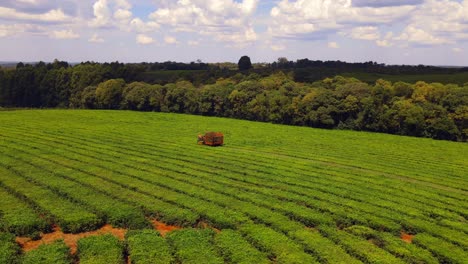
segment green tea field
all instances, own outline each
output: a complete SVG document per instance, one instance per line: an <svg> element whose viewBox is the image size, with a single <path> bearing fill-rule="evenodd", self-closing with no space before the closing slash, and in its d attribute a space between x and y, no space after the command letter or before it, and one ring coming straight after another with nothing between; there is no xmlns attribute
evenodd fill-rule
<svg viewBox="0 0 468 264"><path fill-rule="evenodd" d="M204 263L425 263L468 263L468 144L363 132L314 129L229 119L173 114L119 111L63 110L0 111L0 263ZM208 131L223 131L225 144L222 148L197 145L197 135Z"/></svg>

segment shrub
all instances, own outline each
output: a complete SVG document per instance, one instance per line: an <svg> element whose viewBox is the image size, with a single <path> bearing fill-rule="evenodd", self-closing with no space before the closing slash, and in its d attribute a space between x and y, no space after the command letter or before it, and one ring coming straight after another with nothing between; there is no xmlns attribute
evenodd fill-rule
<svg viewBox="0 0 468 264"><path fill-rule="evenodd" d="M81 264L123 264L123 245L117 238L109 234L100 236L92 236L80 239L78 242L78 256Z"/></svg>
<svg viewBox="0 0 468 264"><path fill-rule="evenodd" d="M165 239L161 237L157 231L147 229L149 230L139 230L129 231L126 235L126 242L128 254L132 264L169 264L173 262L173 257L171 253L170 249Z"/></svg>
<svg viewBox="0 0 468 264"><path fill-rule="evenodd" d="M199 264L197 263L211 264L224 263L223 259L215 253L216 251L212 244L213 241L214 231L210 229L184 229L172 232L167 235L167 238L169 242L175 250L175 256L179 262L190 264Z"/></svg>
<svg viewBox="0 0 468 264"><path fill-rule="evenodd" d="M215 236L215 244L227 262L232 263L247 264L252 263L261 264L265 263L269 263L267 256L259 251L250 244L238 233L232 230L224 230Z"/></svg>
<svg viewBox="0 0 468 264"><path fill-rule="evenodd" d="M46 244L40 246L36 249L28 252L24 255L22 263L25 264L47 264L51 263L58 264L70 264L71 262L70 251L69 247L65 244L63 240L58 240L51 244L46 245Z"/></svg>
<svg viewBox="0 0 468 264"><path fill-rule="evenodd" d="M247 224L240 227L240 231L247 236L248 239L258 248L268 253L270 258L275 258L277 263L302 263L306 264L318 262L310 255L305 253L303 248L287 237L283 234L277 232L263 225L251 224Z"/></svg>
<svg viewBox="0 0 468 264"><path fill-rule="evenodd" d="M20 250L19 246L17 245L15 241L15 237L11 234L5 233L0 233L0 263L11 264L17 263L18 261L18 257Z"/></svg>

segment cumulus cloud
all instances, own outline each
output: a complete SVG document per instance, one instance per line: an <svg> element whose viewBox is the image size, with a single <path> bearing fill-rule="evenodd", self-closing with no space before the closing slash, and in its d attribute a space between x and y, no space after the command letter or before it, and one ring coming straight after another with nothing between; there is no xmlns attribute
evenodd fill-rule
<svg viewBox="0 0 468 264"><path fill-rule="evenodd" d="M55 10L60 9L66 14L72 16L76 15L77 7L77 3L73 0L2 0L0 3L0 7L10 8L14 9L19 12L35 14L41 14L46 13L51 10Z"/></svg>
<svg viewBox="0 0 468 264"><path fill-rule="evenodd" d="M233 0L181 0L176 2L167 1L159 8L149 15L150 19L158 24L167 26L176 31L194 32L206 35L213 36L216 40L221 41L229 42L236 45L257 40L257 35L253 28L251 19L259 1L257 0L244 0L240 3Z"/></svg>
<svg viewBox="0 0 468 264"><path fill-rule="evenodd" d="M269 36L275 38L306 40L324 39L327 35L336 34L356 39L375 41L377 46L386 47L394 46L396 41L403 45L436 45L452 43L462 40L468 40L468 0L461 1L457 0L338 0L334 1L320 0L281 0L270 11L271 22L268 28ZM402 32L397 33L398 37L390 36L382 37L379 32L389 25L403 25Z"/></svg>
<svg viewBox="0 0 468 264"><path fill-rule="evenodd" d="M146 22L143 21L139 18L135 18L130 21L130 25L131 29L135 31L140 33L144 33L154 31L160 28L160 25L152 21Z"/></svg>
<svg viewBox="0 0 468 264"><path fill-rule="evenodd" d="M397 38L395 39L400 40L407 41L407 42L419 45L431 45L446 44L451 43L451 41L447 39L440 37L435 36L431 34L431 33L419 28L410 25L410 26L406 27L402 34Z"/></svg>
<svg viewBox="0 0 468 264"><path fill-rule="evenodd" d="M377 46L382 47L391 47L395 44L393 42L395 38L393 32L388 32L384 37L383 39L379 39L375 42Z"/></svg>
<svg viewBox="0 0 468 264"><path fill-rule="evenodd" d="M17 35L26 32L34 33L35 32L39 32L43 30L40 26L33 25L29 24L16 24L6 25L0 24L0 37L4 37Z"/></svg>
<svg viewBox="0 0 468 264"><path fill-rule="evenodd" d="M350 36L355 39L368 40L376 40L380 38L380 34L378 28L373 26L367 26L365 27L357 27L352 29Z"/></svg>
<svg viewBox="0 0 468 264"><path fill-rule="evenodd" d="M136 42L139 44L146 45L154 43L155 41L152 37L142 34L138 34L136 38Z"/></svg>
<svg viewBox="0 0 468 264"><path fill-rule="evenodd" d="M80 37L80 35L74 32L72 31L74 30L58 30L56 31L52 31L50 35L50 37L57 39L76 39Z"/></svg>
<svg viewBox="0 0 468 264"><path fill-rule="evenodd" d="M90 26L99 28L106 27L117 27L122 29L129 30L130 24L132 20L133 15L130 10L132 7L130 3L126 0L97 0L93 5L93 11L94 17L92 21L90 22Z"/></svg>
<svg viewBox="0 0 468 264"><path fill-rule="evenodd" d="M353 5L351 0L338 0L334 1L314 0L298 0L296 1L282 0L276 6L272 8L270 13L272 21L268 31L272 37L281 38L314 39L313 35L333 34L337 32L360 26L362 27L393 22L406 17L416 8L410 5L384 5L372 7L368 5L364 7L357 7Z"/></svg>
<svg viewBox="0 0 468 264"><path fill-rule="evenodd" d="M104 41L104 39L100 37L99 37L97 33L96 33L87 41L94 43L103 43Z"/></svg>
<svg viewBox="0 0 468 264"><path fill-rule="evenodd" d="M0 7L0 19L12 20L17 21L24 20L22 21L39 22L47 22L51 23L66 22L71 20L71 17L65 14L61 9L57 9L51 10L47 12L38 14L30 13L20 12L12 8Z"/></svg>

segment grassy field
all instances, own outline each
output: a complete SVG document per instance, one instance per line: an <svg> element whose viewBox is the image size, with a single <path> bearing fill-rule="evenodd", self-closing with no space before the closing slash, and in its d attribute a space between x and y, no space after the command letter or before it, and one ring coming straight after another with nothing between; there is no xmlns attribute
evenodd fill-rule
<svg viewBox="0 0 468 264"><path fill-rule="evenodd" d="M118 111L24 110L0 112L0 263L68 263L78 260L82 263L123 263L126 258L136 263L468 263L468 144L379 134L285 126L237 120L173 114ZM109 235L82 238L77 244L77 252L71 256L63 251L64 241L43 245L33 251L23 252L15 242L15 236L30 236L36 239L58 227L66 233L79 233L98 229L105 224L130 230L122 241ZM213 148L196 144L197 135L206 131L221 131L225 133L225 146ZM152 229L152 219L180 227L163 237Z"/></svg>

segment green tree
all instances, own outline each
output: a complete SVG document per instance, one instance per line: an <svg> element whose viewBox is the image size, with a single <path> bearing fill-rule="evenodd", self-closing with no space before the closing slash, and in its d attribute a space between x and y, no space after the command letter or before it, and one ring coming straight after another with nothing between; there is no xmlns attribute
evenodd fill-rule
<svg viewBox="0 0 468 264"><path fill-rule="evenodd" d="M240 71L244 71L248 70L252 68L252 64L250 58L247 56L242 56L239 61L238 64L238 68Z"/></svg>
<svg viewBox="0 0 468 264"><path fill-rule="evenodd" d="M99 84L96 89L96 103L99 108L110 109L119 109L122 97L122 93L126 82L122 79L112 79L107 81L106 81Z"/></svg>
<svg viewBox="0 0 468 264"><path fill-rule="evenodd" d="M134 110L147 111L152 110L150 104L150 100L152 89L150 85L145 83L139 82L134 82L127 85L124 90L123 95L122 108L127 109Z"/></svg>

